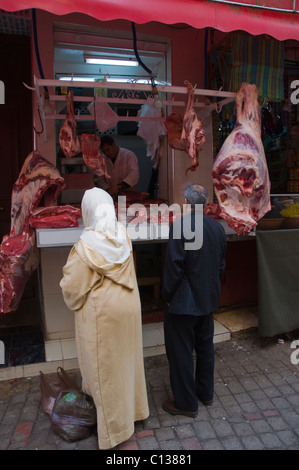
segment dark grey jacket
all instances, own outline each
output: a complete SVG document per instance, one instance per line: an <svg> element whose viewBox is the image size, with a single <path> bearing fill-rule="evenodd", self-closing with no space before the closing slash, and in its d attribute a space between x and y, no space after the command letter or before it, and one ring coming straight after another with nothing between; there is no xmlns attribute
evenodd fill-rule
<svg viewBox="0 0 299 470"><path fill-rule="evenodd" d="M221 290L221 279L225 266L226 240L225 231L219 222L204 215L202 227L195 220L195 212L191 213L176 221L170 226L168 244L165 257L162 292L162 297L169 305L168 313L195 315L206 315L212 313L218 308ZM185 242L190 243L190 232L195 233L195 242L202 235L202 246L194 250L186 248ZM175 237L181 230L181 238Z"/></svg>

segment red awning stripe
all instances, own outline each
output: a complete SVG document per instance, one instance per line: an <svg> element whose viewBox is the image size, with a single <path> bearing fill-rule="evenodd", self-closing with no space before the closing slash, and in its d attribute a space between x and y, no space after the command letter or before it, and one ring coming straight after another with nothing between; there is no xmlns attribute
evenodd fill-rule
<svg viewBox="0 0 299 470"><path fill-rule="evenodd" d="M248 2L248 6L240 6L236 2L226 3L210 0L152 0L148 1L142 0L58 0L0 0L0 8L9 12L34 8L45 10L57 15L63 15L76 12L85 14L103 21L118 19L125 19L140 24L155 21L167 24L185 23L198 29L210 27L226 32L237 30L243 30L253 35L268 34L279 40L294 39L299 40L299 14L294 12L285 12L281 9L293 9L293 0L271 0L262 2L270 8L280 8L279 10L251 7L249 3L258 5L258 1L252 0L243 0L242 3Z"/></svg>

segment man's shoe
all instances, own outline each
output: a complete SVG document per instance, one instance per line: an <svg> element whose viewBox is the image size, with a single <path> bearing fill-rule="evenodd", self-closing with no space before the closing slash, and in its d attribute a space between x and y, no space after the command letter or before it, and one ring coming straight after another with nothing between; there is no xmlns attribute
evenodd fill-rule
<svg viewBox="0 0 299 470"><path fill-rule="evenodd" d="M98 437L97 424L95 424L95 425L91 427L91 434L97 437Z"/></svg>
<svg viewBox="0 0 299 470"><path fill-rule="evenodd" d="M209 400L207 400L201 399L198 395L198 398L204 406L212 406L213 404L213 399Z"/></svg>
<svg viewBox="0 0 299 470"><path fill-rule="evenodd" d="M194 418L198 415L198 410L194 411L193 411L178 409L175 405L174 401L166 401L162 404L162 408L167 412L173 415L181 415L189 417Z"/></svg>

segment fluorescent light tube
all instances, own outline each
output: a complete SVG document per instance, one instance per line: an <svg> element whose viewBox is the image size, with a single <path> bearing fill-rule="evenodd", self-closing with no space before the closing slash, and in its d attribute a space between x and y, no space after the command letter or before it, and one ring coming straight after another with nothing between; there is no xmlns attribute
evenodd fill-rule
<svg viewBox="0 0 299 470"><path fill-rule="evenodd" d="M59 80L70 81L75 81L90 82L94 82L95 80L94 78L86 77L78 77L66 76L63 76L59 77Z"/></svg>
<svg viewBox="0 0 299 470"><path fill-rule="evenodd" d="M139 65L137 61L131 60L125 60L109 59L90 57L85 57L85 62L90 64L107 65L129 66L137 66Z"/></svg>

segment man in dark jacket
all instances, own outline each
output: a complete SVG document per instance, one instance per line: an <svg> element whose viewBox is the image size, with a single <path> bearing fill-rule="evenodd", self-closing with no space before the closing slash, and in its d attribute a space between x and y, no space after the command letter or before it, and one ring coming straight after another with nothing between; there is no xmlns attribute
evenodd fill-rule
<svg viewBox="0 0 299 470"><path fill-rule="evenodd" d="M179 414L192 417L196 417L198 413L198 398L207 406L212 404L214 388L214 348L213 343L214 329L213 312L218 308L221 289L221 279L225 266L226 238L224 229L219 222L203 215L203 210L208 200L208 190L199 184L190 184L184 192L184 204L189 204L190 211L171 225L169 232L169 239L165 259L162 293L163 298L166 302L164 324L165 344L170 370L170 381L174 399L163 403L163 409L173 415ZM196 353L196 366L194 375L194 366L193 353L194 349Z"/></svg>

